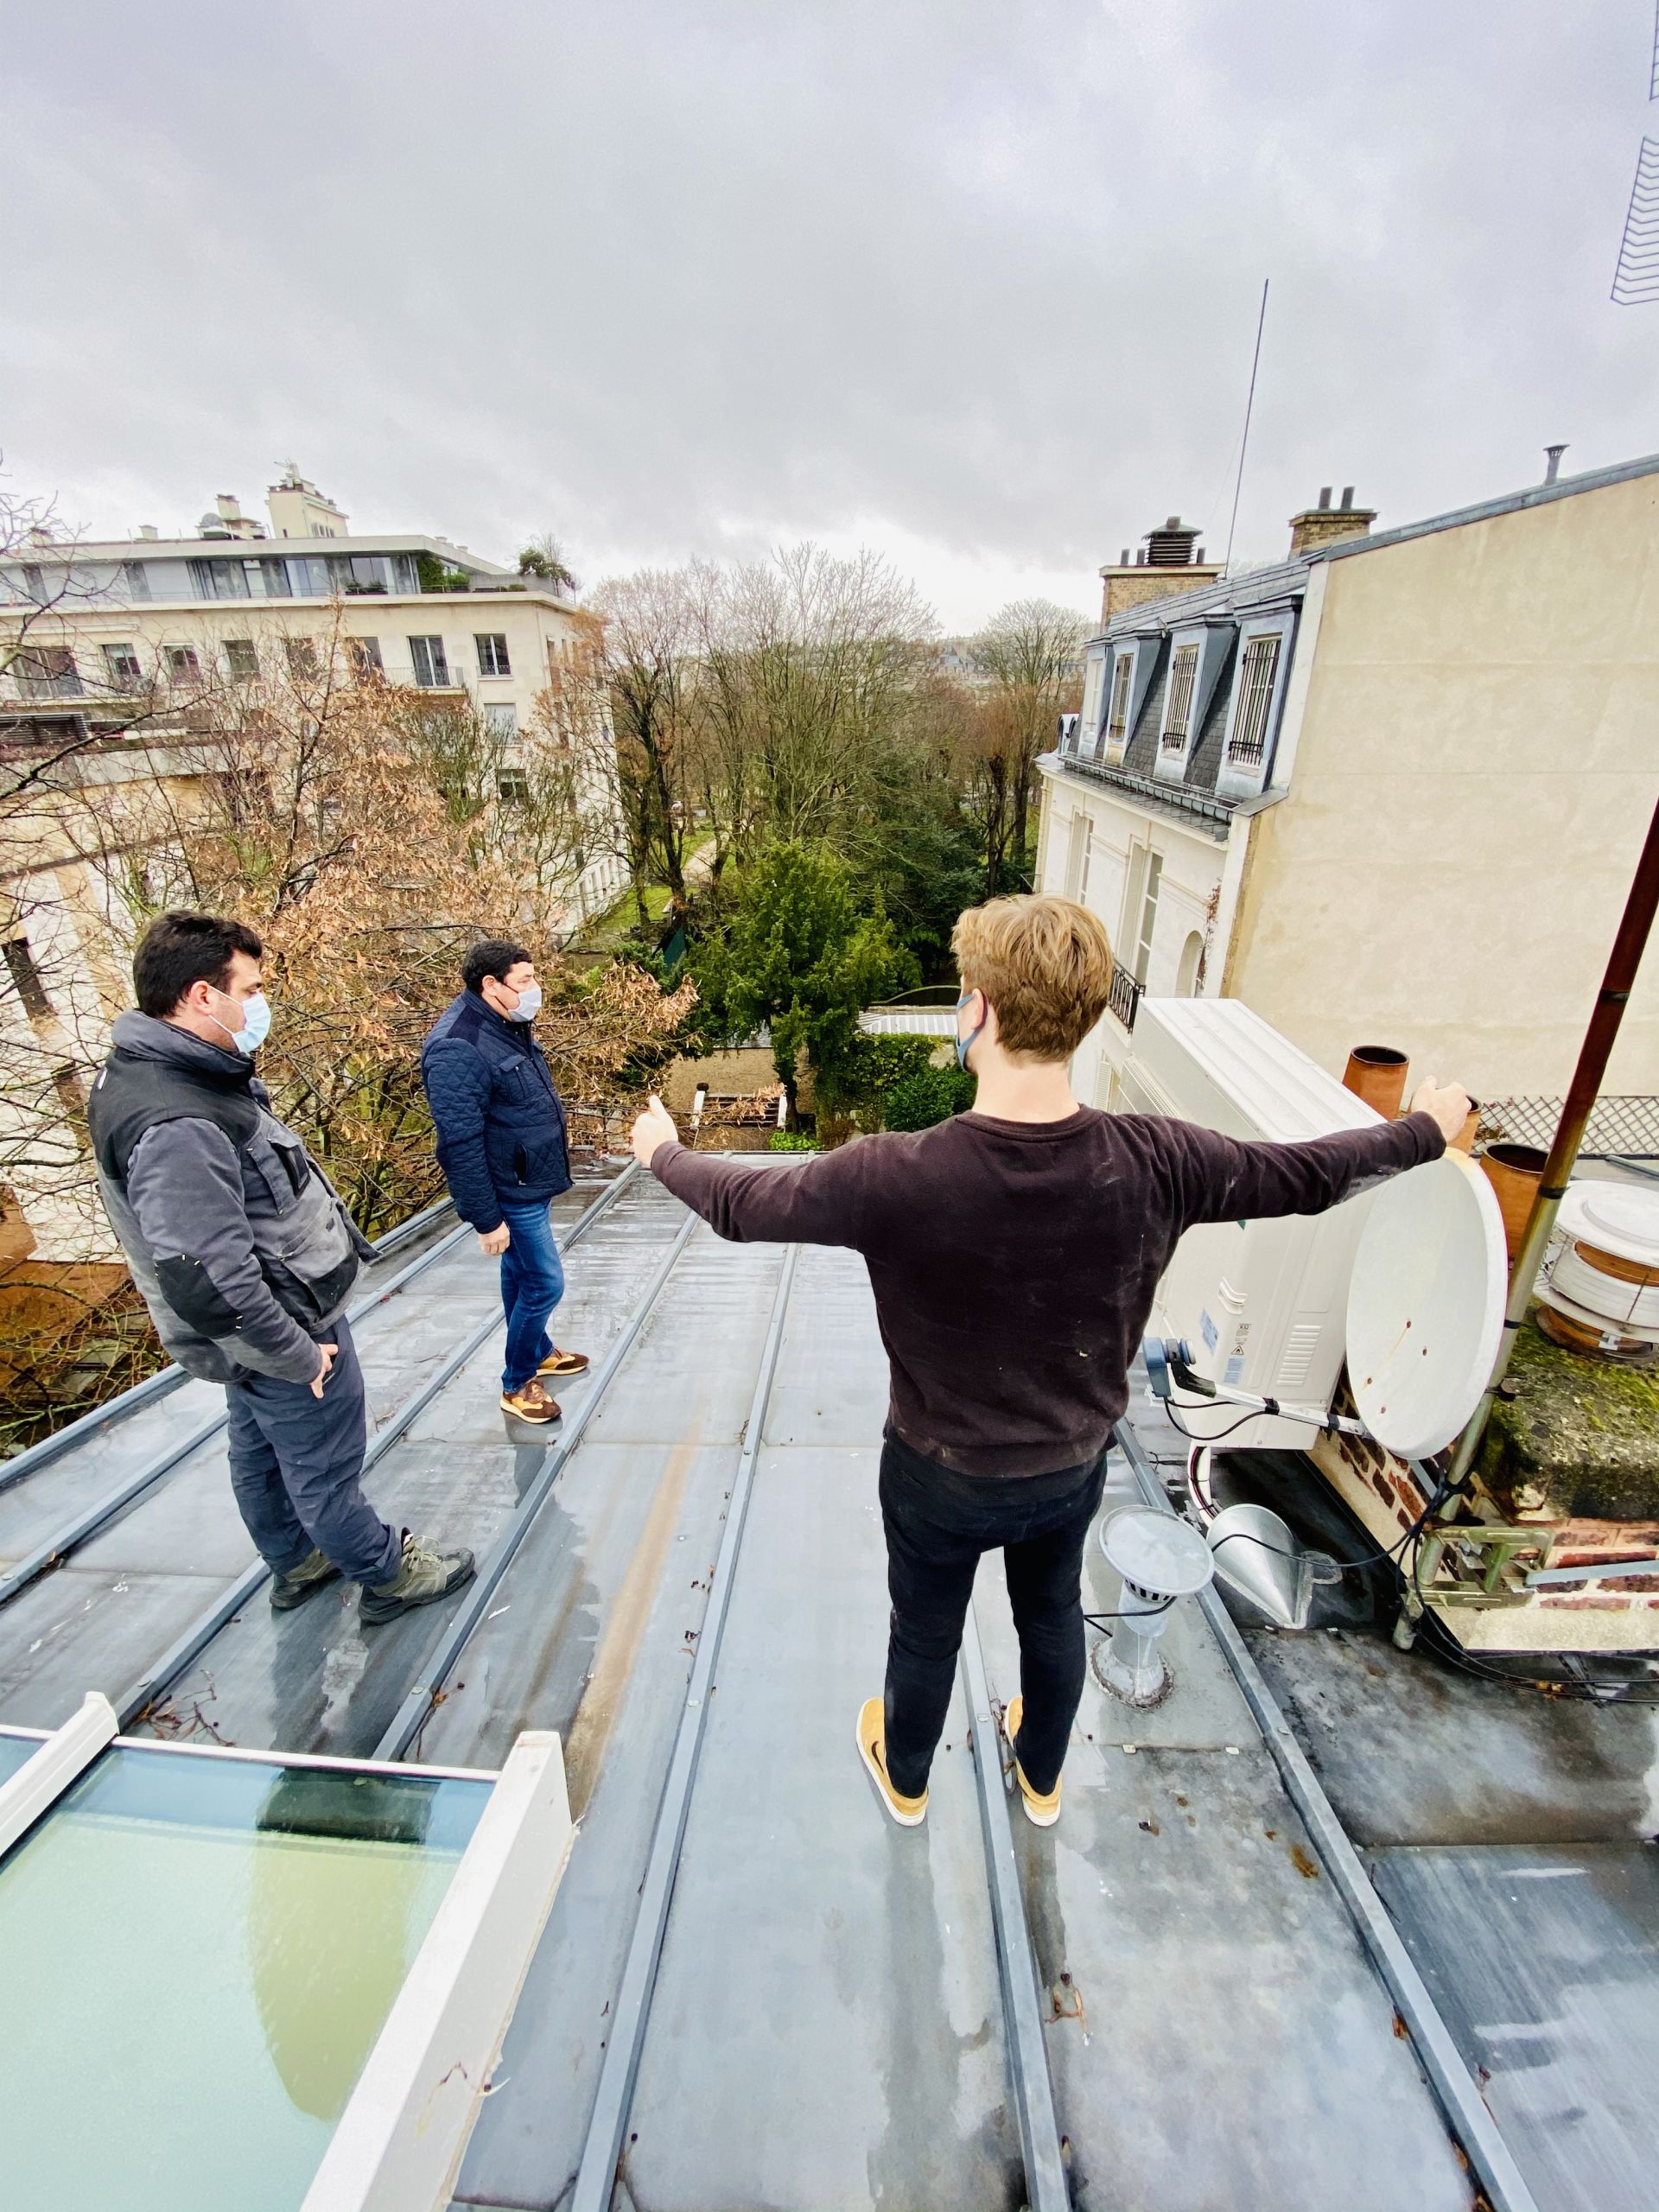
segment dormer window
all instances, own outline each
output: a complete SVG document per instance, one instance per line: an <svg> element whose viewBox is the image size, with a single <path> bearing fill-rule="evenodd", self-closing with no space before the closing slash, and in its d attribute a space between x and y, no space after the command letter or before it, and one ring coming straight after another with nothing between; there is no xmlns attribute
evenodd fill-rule
<svg viewBox="0 0 1659 2212"><path fill-rule="evenodd" d="M1246 645L1241 656L1237 701L1228 751L1229 763L1238 767L1260 765L1266 752L1269 715L1282 644L1278 633L1255 637Z"/></svg>
<svg viewBox="0 0 1659 2212"><path fill-rule="evenodd" d="M1287 676L1292 620L1287 616L1241 627L1223 755L1216 785L1221 797L1254 796L1263 789L1270 766Z"/></svg>
<svg viewBox="0 0 1659 2212"><path fill-rule="evenodd" d="M1173 654L1165 706L1164 724L1160 737L1160 753L1184 757L1191 735L1191 723L1199 651L1197 641L1177 645Z"/></svg>
<svg viewBox="0 0 1659 2212"><path fill-rule="evenodd" d="M1130 650L1118 653L1114 664L1105 736L1107 751L1121 753L1127 743L1131 691L1135 665L1135 652Z"/></svg>

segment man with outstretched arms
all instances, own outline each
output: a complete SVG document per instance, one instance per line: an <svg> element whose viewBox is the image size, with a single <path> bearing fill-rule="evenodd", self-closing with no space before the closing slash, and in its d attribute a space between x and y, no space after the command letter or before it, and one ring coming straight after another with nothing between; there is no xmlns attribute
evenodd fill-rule
<svg viewBox="0 0 1659 2212"><path fill-rule="evenodd" d="M1040 1827L1058 1818L1062 1761L1084 1686L1081 1550L1104 1486L1106 1453L1159 1281L1184 1230L1196 1224L1319 1211L1393 1174L1437 1158L1469 1110L1465 1093L1424 1084L1402 1121L1296 1144L1243 1143L1179 1120L1108 1114L1077 1103L1069 1088L1068 1059L1105 1008L1114 963L1103 925L1079 904L1043 895L999 899L961 915L953 938L962 980L957 1051L978 1081L974 1108L920 1134L874 1135L791 1169L750 1167L685 1152L658 1100L634 1124L633 1150L665 1185L726 1237L846 1245L866 1259L892 1377L880 1478L892 1606L885 1699L868 1699L857 1717L857 1747L890 1815L903 1826L920 1825L979 1556L1001 1548L1021 1653L1021 1689L1005 1716L1025 1811Z"/></svg>
<svg viewBox="0 0 1659 2212"><path fill-rule="evenodd" d="M164 1348L190 1376L226 1385L231 1483L245 1528L271 1570L271 1605L289 1610L343 1574L361 1584L360 1618L377 1624L448 1593L474 1572L470 1551L444 1548L385 1523L366 1501L359 1483L366 1436L364 1384L344 1308L370 1248L301 1139L272 1114L252 1057L270 1029L259 938L238 920L170 911L150 924L138 945L133 969L138 1009L116 1018L111 1053L93 1084L88 1112L100 1194Z"/></svg>

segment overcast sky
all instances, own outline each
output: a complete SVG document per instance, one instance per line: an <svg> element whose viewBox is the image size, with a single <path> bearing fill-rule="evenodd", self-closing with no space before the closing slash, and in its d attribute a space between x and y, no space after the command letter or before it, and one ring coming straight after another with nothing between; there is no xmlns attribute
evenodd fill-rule
<svg viewBox="0 0 1659 2212"><path fill-rule="evenodd" d="M257 512L278 462L291 457L365 528L433 530L508 560L528 533L555 527L584 577L696 556L749 555L795 537L880 547L918 580L952 630L1027 592L1097 607L1096 568L1177 509L1224 545L1262 280L1273 282L1236 550L1277 557L1292 511L1350 481L1387 526L1535 481L1547 441L1570 440L1569 473L1659 448L1659 307L1614 308L1607 293L1648 105L1654 0L505 0L490 10L411 0L286 0L277 8L62 0L7 14L0 88L0 444L15 491L56 493L64 519L102 535L191 521L223 490Z"/></svg>

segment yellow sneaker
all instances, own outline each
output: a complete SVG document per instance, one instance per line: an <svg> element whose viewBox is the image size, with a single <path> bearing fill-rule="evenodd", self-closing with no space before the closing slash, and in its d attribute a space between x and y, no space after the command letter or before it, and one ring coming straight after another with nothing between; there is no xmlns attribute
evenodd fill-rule
<svg viewBox="0 0 1659 2212"><path fill-rule="evenodd" d="M534 1425L544 1425L559 1422L563 1415L556 1401L546 1391L539 1379L534 1376L517 1392L502 1394L499 1402L502 1410L524 1422Z"/></svg>
<svg viewBox="0 0 1659 2212"><path fill-rule="evenodd" d="M886 1771L884 1700L874 1697L864 1703L859 1713L857 1737L859 1754L878 1789L885 1807L896 1823L906 1827L919 1827L925 1818L929 1798L926 1789L918 1797L906 1797L895 1791Z"/></svg>
<svg viewBox="0 0 1659 2212"><path fill-rule="evenodd" d="M1037 1827L1052 1827L1058 1820L1062 1785L1058 1778L1052 1792L1045 1794L1034 1791L1015 1757L1013 1767L1027 1817ZM1023 1697L1017 1695L1009 1700L1003 1716L1004 1734L1012 1752L1020 1728L1023 1714Z"/></svg>
<svg viewBox="0 0 1659 2212"><path fill-rule="evenodd" d="M548 1357L540 1363L537 1371L539 1376L568 1380L587 1372L590 1364L589 1356L555 1346Z"/></svg>

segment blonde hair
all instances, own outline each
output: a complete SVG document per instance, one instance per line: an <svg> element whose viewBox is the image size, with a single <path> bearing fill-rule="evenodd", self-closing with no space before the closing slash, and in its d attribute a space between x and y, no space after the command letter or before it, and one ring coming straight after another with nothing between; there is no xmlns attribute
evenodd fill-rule
<svg viewBox="0 0 1659 2212"><path fill-rule="evenodd" d="M1094 913L1075 901L1052 895L1003 897L961 913L951 936L963 991L981 990L996 1011L1000 1043L1011 1054L1048 1061L1067 1058L1096 1023L1106 1005L1114 971L1113 955L1105 926Z"/></svg>

